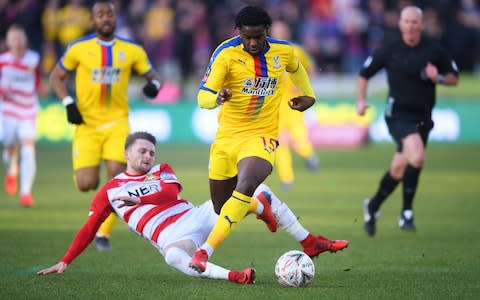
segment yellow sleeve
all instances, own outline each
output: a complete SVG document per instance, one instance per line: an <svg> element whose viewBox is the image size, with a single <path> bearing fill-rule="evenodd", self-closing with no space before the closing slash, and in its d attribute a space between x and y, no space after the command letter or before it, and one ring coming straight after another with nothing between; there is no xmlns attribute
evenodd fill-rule
<svg viewBox="0 0 480 300"><path fill-rule="evenodd" d="M208 109L213 109L217 107L218 105L216 101L217 97L216 93L202 89L198 90L197 99L198 107Z"/></svg>
<svg viewBox="0 0 480 300"><path fill-rule="evenodd" d="M299 46L297 45L294 46L296 56L297 56L300 62L303 66L307 72L307 74L310 73L310 72L314 65L314 63L310 56L306 53L306 51Z"/></svg>
<svg viewBox="0 0 480 300"><path fill-rule="evenodd" d="M208 67L200 86L200 89L204 89L212 92L216 94L219 91L224 88L224 81L227 75L228 71L228 61L226 52L229 51L225 49L216 55L212 56L211 60Z"/></svg>
<svg viewBox="0 0 480 300"><path fill-rule="evenodd" d="M78 49L77 43L76 45L72 45L67 48L64 54L61 58L58 63L63 69L69 72L73 71L77 66L79 61L78 58L78 53L77 49Z"/></svg>
<svg viewBox="0 0 480 300"><path fill-rule="evenodd" d="M135 47L135 51L137 52L135 56L137 58L135 62L134 63L133 68L137 74L142 75L143 75L149 71L152 67L152 66L149 60L145 51L142 47L138 46L139 47Z"/></svg>
<svg viewBox="0 0 480 300"><path fill-rule="evenodd" d="M303 64L298 64L298 67L296 71L288 73L292 81L299 90L300 90L301 94L315 98L315 96L307 73L305 69L302 65Z"/></svg>

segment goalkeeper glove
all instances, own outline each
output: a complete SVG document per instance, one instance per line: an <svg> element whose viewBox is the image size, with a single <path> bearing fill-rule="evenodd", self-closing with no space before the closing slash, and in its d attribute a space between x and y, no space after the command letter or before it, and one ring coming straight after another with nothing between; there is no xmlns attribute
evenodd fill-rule
<svg viewBox="0 0 480 300"><path fill-rule="evenodd" d="M66 107L67 113L67 120L72 124L80 124L84 123L83 119L72 97L71 96L67 96L62 100L62 104Z"/></svg>
<svg viewBox="0 0 480 300"><path fill-rule="evenodd" d="M143 88L143 92L146 97L151 98L155 98L157 95L161 86L160 82L159 81L154 79L148 82L147 83Z"/></svg>

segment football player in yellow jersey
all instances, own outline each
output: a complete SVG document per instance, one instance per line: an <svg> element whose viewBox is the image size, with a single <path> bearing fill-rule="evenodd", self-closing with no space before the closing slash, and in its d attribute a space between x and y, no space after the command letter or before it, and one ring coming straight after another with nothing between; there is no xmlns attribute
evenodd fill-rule
<svg viewBox="0 0 480 300"><path fill-rule="evenodd" d="M284 83L280 86L284 90L282 103L280 104L279 119L279 146L276 152L276 168L283 188L288 189L292 187L295 178L292 163L292 157L290 147L305 161L307 168L311 171L318 169L319 162L308 136L308 130L306 126L303 112L301 112L289 108L288 101L300 93L289 77L285 74ZM270 33L273 38L284 40L291 40L291 33L288 24L283 21L278 20L273 22ZM315 75L315 67L314 63L306 52L298 45L292 44L295 54L310 76Z"/></svg>
<svg viewBox="0 0 480 300"><path fill-rule="evenodd" d="M240 35L223 42L214 52L200 86L197 98L200 107L210 109L221 106L218 118L218 130L210 151L209 176L211 198L216 212L219 217L207 240L194 254L189 265L198 272L204 272L208 259L248 212L260 212L260 218L265 221L271 231L276 231L277 224L267 198L259 198L260 202L252 201L251 197L256 189L272 171L277 146L278 126L278 113L282 95L279 87L282 83L284 72L288 72L294 83L301 90L301 96L293 98L289 101L290 108L303 112L314 104L315 99L306 71L296 58L292 47L288 42L267 37L267 31L273 22L267 12L259 7L247 6L236 15L235 26L239 31ZM347 241L334 241L309 235L301 244L305 247L311 245L315 250L310 256L315 256L324 251L334 252L347 246Z"/></svg>
<svg viewBox="0 0 480 300"><path fill-rule="evenodd" d="M121 38L115 35L116 17L115 7L112 1L95 1L91 10L91 20L95 29L95 33L84 37L70 44L50 76L50 80L54 90L66 108L68 121L76 126L72 147L73 166L76 186L80 191L85 192L96 189L99 184L99 173L101 160L105 162L108 179L124 171L126 167L123 146L129 133L127 89L132 70L146 78L147 83L143 89L144 94L150 98L154 98L157 94L160 87L160 79L152 67L143 48L135 43ZM100 227L96 240L97 250L110 250L109 237L116 217L112 214ZM75 72L75 79L76 101L68 93L66 85L70 72Z"/></svg>

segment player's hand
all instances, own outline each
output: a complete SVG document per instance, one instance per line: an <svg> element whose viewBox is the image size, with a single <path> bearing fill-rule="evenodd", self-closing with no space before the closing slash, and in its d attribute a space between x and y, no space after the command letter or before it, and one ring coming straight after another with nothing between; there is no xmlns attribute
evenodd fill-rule
<svg viewBox="0 0 480 300"><path fill-rule="evenodd" d="M147 97L151 99L155 98L157 95L161 87L161 83L158 80L154 79L155 80L148 81L144 87L143 88L143 94Z"/></svg>
<svg viewBox="0 0 480 300"><path fill-rule="evenodd" d="M435 83L436 81L437 83L438 71L438 70L436 66L429 62L428 62L425 68L424 67L424 72L426 79L428 79Z"/></svg>
<svg viewBox="0 0 480 300"><path fill-rule="evenodd" d="M45 275L53 273L62 273L66 270L68 265L67 264L63 262L60 262L48 268L41 270L37 272L37 275Z"/></svg>
<svg viewBox="0 0 480 300"><path fill-rule="evenodd" d="M297 110L302 112L311 107L315 102L315 98L308 96L297 96L299 97L292 98L288 103L291 109Z"/></svg>
<svg viewBox="0 0 480 300"><path fill-rule="evenodd" d="M231 90L227 88L223 88L218 94L216 101L218 105L222 105L222 104L230 99L231 99L232 95Z"/></svg>
<svg viewBox="0 0 480 300"><path fill-rule="evenodd" d="M119 201L123 201L124 202L117 207L120 208L127 206L133 206L141 203L140 199L139 197L125 196L118 196L117 198L113 199L113 202Z"/></svg>
<svg viewBox="0 0 480 300"><path fill-rule="evenodd" d="M358 115L362 116L364 115L366 111L369 106L365 100L361 101L358 101L357 104L356 108Z"/></svg>
<svg viewBox="0 0 480 300"><path fill-rule="evenodd" d="M83 118L77 107L75 103L71 103L66 106L67 114L67 119L70 123L79 125L80 124L84 123Z"/></svg>

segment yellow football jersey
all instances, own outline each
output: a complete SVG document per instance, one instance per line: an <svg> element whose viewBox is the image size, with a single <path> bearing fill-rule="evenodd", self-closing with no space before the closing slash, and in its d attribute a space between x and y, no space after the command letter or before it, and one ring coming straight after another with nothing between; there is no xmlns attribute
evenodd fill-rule
<svg viewBox="0 0 480 300"><path fill-rule="evenodd" d="M258 55L254 56L245 51L240 37L236 36L222 43L213 53L205 75L199 88L215 94L224 88L228 88L232 93L232 98L223 104L218 116L218 125L217 138L224 136L231 136L246 137L254 135L261 135L278 136L278 117L279 105L282 98L279 86L281 85L285 71L294 72L298 69L299 63L294 53L293 48L288 42L267 37L267 47Z"/></svg>
<svg viewBox="0 0 480 300"><path fill-rule="evenodd" d="M128 117L128 102L127 89L132 70L141 75L147 73L152 67L143 48L131 41L116 36L114 40L107 42L97 39L95 34L91 34L71 43L58 64L68 72L75 71L75 84L77 104L86 125L97 126Z"/></svg>
<svg viewBox="0 0 480 300"><path fill-rule="evenodd" d="M284 74L284 82L282 83L282 87L283 93L282 102L280 105L280 111L279 128L282 128L290 126L303 126L304 120L303 113L296 110L291 109L289 105L288 106L288 101L293 98L301 95L300 90L295 86L293 82L288 75L289 74ZM298 58L300 62L308 73L310 72L313 67L313 62L308 54L298 45L292 44L295 54ZM299 121L301 124L297 125Z"/></svg>

